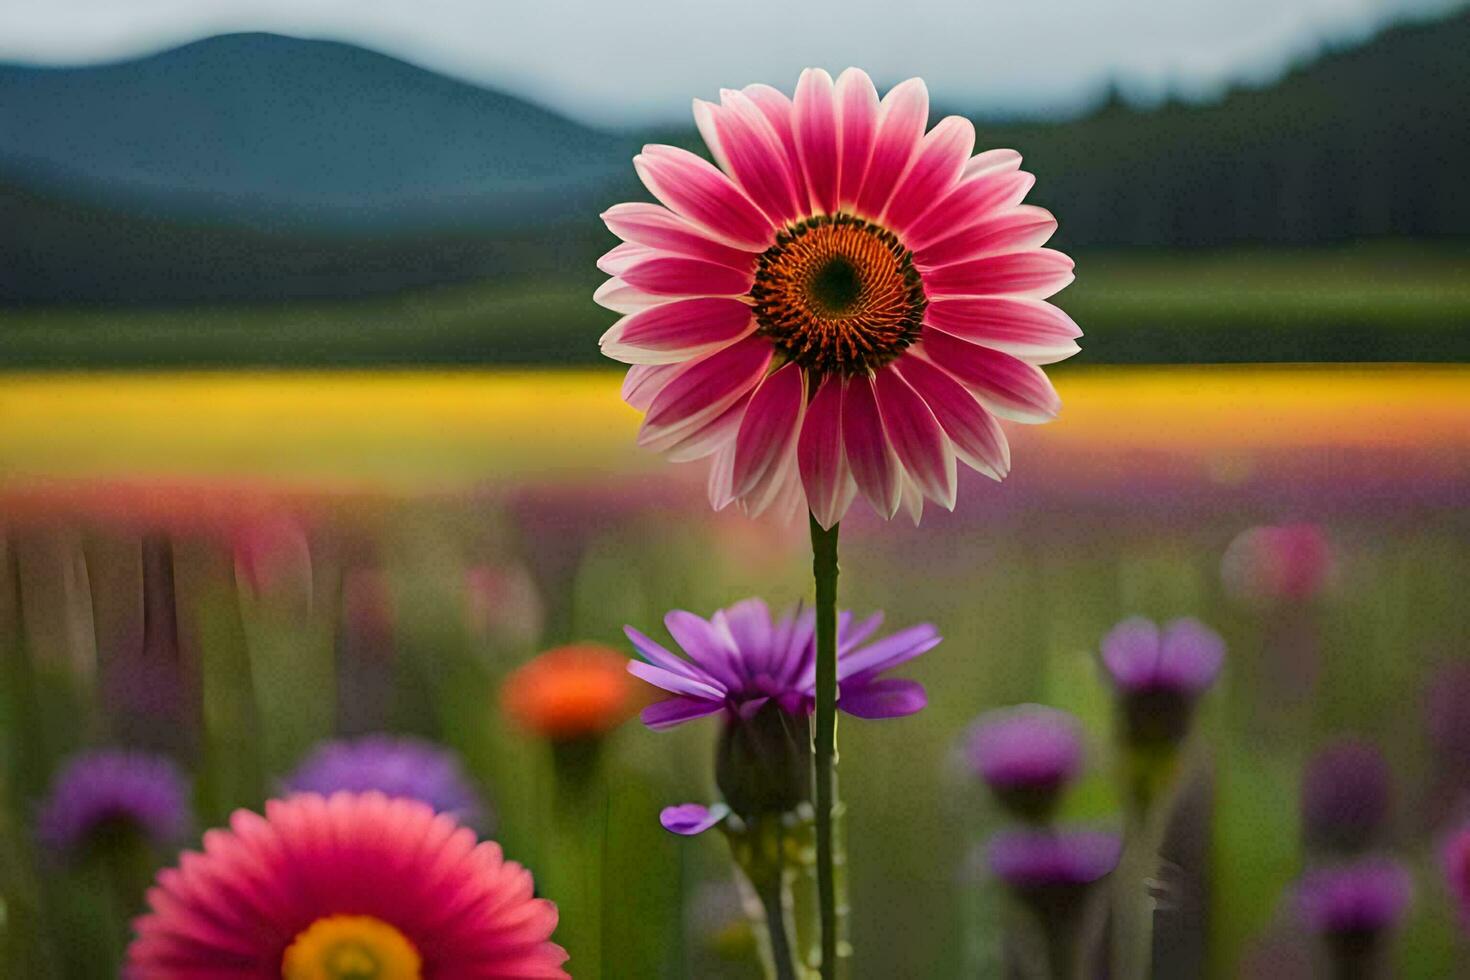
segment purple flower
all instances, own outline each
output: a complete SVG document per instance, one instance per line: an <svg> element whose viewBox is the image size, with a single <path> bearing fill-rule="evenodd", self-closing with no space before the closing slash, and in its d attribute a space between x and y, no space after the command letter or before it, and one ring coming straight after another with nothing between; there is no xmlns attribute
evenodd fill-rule
<svg viewBox="0 0 1470 980"><path fill-rule="evenodd" d="M1024 704L985 713L972 726L966 739L966 752L971 767L1007 809L1028 820L1043 820L1053 812L1063 790L1080 772L1083 760L1082 728L1073 716L1057 709L1035 704Z"/></svg>
<svg viewBox="0 0 1470 980"><path fill-rule="evenodd" d="M721 711L750 718L770 702L789 715L805 716L813 710L815 677L814 610L790 612L775 620L765 602L754 597L717 612L708 621L679 609L665 616L665 627L689 659L678 657L630 626L624 631L647 662L630 661L629 672L675 696L645 708L641 719L651 728L662 729ZM919 712L927 702L923 686L913 681L880 677L883 673L934 648L942 639L932 625L920 624L864 646L883 622L882 612L855 624L849 611L839 615L838 642L839 709L863 719L897 717Z"/></svg>
<svg viewBox="0 0 1470 980"><path fill-rule="evenodd" d="M1091 885L1109 874L1116 866L1121 855L1121 838L1113 832L1090 830L1017 829L1000 832L991 839L988 849L989 865L993 874L1013 890L1025 892L1057 888L1072 888Z"/></svg>
<svg viewBox="0 0 1470 980"><path fill-rule="evenodd" d="M1309 601L1320 594L1331 577L1333 561L1330 545L1323 529L1316 524L1303 523L1286 525L1253 527L1244 531L1231 542L1222 558L1221 575L1226 590L1235 598L1262 605Z"/></svg>
<svg viewBox="0 0 1470 980"><path fill-rule="evenodd" d="M665 807L660 814L661 825L670 832L684 836L696 836L720 824L730 815L730 808L721 803L710 806L694 803Z"/></svg>
<svg viewBox="0 0 1470 980"><path fill-rule="evenodd" d="M1381 754L1372 744L1356 739L1342 739L1320 749L1309 761L1303 773L1301 796L1303 839L1310 846L1352 852L1365 850L1382 831L1388 816L1392 797L1391 772Z"/></svg>
<svg viewBox="0 0 1470 980"><path fill-rule="evenodd" d="M1320 868L1307 873L1298 882L1295 893L1295 908L1303 924L1312 931L1330 938L1351 939L1375 937L1395 927L1407 909L1412 896L1412 880L1407 870L1398 862L1388 858L1374 857Z"/></svg>
<svg viewBox="0 0 1470 980"><path fill-rule="evenodd" d="M1174 620L1162 628L1141 616L1123 620L1101 641L1102 662L1120 699L1127 740L1133 744L1176 743L1187 731L1194 703L1214 681L1222 666L1225 647L1220 635L1192 618Z"/></svg>
<svg viewBox="0 0 1470 980"><path fill-rule="evenodd" d="M188 831L190 819L187 783L177 766L168 758L138 751L103 749L80 753L72 757L56 776L37 816L37 837L46 847L63 856L80 856L88 846L102 841L104 837L119 831L138 835L151 846L162 848L179 843Z"/></svg>
<svg viewBox="0 0 1470 980"><path fill-rule="evenodd" d="M1448 887L1459 908L1463 922L1470 930L1470 823L1454 831L1445 842L1441 852L1443 869Z"/></svg>
<svg viewBox="0 0 1470 980"><path fill-rule="evenodd" d="M410 798L424 802L438 812L450 814L462 823L486 831L486 816L479 797L454 753L422 739L384 735L369 735L350 740L323 742L283 781L286 791L316 793L328 796L337 791L365 792L376 790L388 796Z"/></svg>

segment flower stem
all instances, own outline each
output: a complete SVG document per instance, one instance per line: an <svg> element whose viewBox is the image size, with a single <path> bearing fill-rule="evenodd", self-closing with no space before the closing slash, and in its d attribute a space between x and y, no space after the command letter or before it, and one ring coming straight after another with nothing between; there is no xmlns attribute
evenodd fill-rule
<svg viewBox="0 0 1470 980"><path fill-rule="evenodd" d="M816 620L814 772L816 843L821 937L821 980L834 980L837 974L838 938L833 818L836 801L835 769L836 759L837 633L836 593L838 574L838 524L824 530L814 516L809 517L812 546Z"/></svg>
<svg viewBox="0 0 1470 980"><path fill-rule="evenodd" d="M774 980L797 980L797 976L788 926L785 897L787 876L782 869L775 876L757 885L757 889L763 910L770 946L770 963Z"/></svg>

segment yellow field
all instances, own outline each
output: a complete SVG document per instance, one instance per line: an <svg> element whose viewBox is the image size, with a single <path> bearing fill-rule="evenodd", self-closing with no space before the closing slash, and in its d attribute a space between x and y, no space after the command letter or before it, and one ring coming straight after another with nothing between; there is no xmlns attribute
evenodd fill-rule
<svg viewBox="0 0 1470 980"><path fill-rule="evenodd" d="M364 372L0 375L0 485L81 478L240 478L300 489L348 487L388 492L451 488L506 474L604 470L648 466L652 459L632 446L639 415L618 399L619 374L592 371ZM1315 446L1434 448L1458 453L1470 447L1470 367L1074 368L1057 373L1064 404L1062 420L1038 429L1010 428L1025 448L1090 454L1101 449L1184 453Z"/></svg>

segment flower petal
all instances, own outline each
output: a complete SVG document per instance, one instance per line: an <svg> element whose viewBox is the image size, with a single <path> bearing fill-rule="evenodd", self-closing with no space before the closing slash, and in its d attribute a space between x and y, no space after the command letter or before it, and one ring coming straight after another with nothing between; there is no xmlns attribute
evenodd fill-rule
<svg viewBox="0 0 1470 980"><path fill-rule="evenodd" d="M795 184L798 202L805 208L809 199L806 189L805 179L793 129L794 106L791 100L783 93L771 86L762 84L753 84L745 87L742 91L760 110L779 137L787 158L789 171Z"/></svg>
<svg viewBox="0 0 1470 980"><path fill-rule="evenodd" d="M627 666L628 672L650 684L674 694L678 694L721 702L727 693L724 688L715 686L709 682L638 660L630 660Z"/></svg>
<svg viewBox="0 0 1470 980"><path fill-rule="evenodd" d="M808 68L802 72L795 91L793 119L793 130L809 197L809 206L821 212L833 213L837 208L838 170L839 165L837 117L832 78L825 70Z"/></svg>
<svg viewBox="0 0 1470 980"><path fill-rule="evenodd" d="M745 272L723 265L662 253L652 253L622 268L619 274L624 281L636 288L659 295L700 296L741 296L749 291L753 278L753 272Z"/></svg>
<svg viewBox="0 0 1470 980"><path fill-rule="evenodd" d="M893 365L923 398L947 434L958 457L972 468L996 480L1003 479L1009 471L1010 461L1008 442L998 422L980 403L974 394L952 376L929 362L918 357L904 357Z"/></svg>
<svg viewBox="0 0 1470 980"><path fill-rule="evenodd" d="M1013 149L997 148L984 151L971 157L965 166L962 176L962 180L985 174L1006 172L1018 170L1022 161L1022 155Z"/></svg>
<svg viewBox="0 0 1470 980"><path fill-rule="evenodd" d="M731 344L756 328L749 306L734 298L700 297L671 302L630 315L617 323L600 342L604 355L630 363L665 364L688 360Z"/></svg>
<svg viewBox="0 0 1470 980"><path fill-rule="evenodd" d="M1001 170L962 179L943 199L914 222L904 235L905 244L911 249L917 251L950 236L984 218L1019 205L1035 182L1034 176L1026 172Z"/></svg>
<svg viewBox="0 0 1470 980"><path fill-rule="evenodd" d="M733 475L733 491L738 498L754 492L775 469L776 465L793 446L799 432L806 401L805 373L798 364L788 363L764 379L753 395L746 411L737 436Z"/></svg>
<svg viewBox="0 0 1470 980"><path fill-rule="evenodd" d="M629 285L619 278L614 277L606 281L594 292L593 299L599 305L607 309L623 314L629 314L666 301L666 297L650 294Z"/></svg>
<svg viewBox="0 0 1470 980"><path fill-rule="evenodd" d="M734 501L733 484L733 468L734 446L732 441L719 448L713 455L707 482L707 493L712 509L718 512Z"/></svg>
<svg viewBox="0 0 1470 980"><path fill-rule="evenodd" d="M850 208L856 203L869 162L876 133L879 110L879 99L876 89L868 75L860 69L848 68L837 78L835 94L838 124L840 185L838 195L839 208Z"/></svg>
<svg viewBox="0 0 1470 980"><path fill-rule="evenodd" d="M753 388L764 374L772 356L770 344L762 337L750 336L692 363L666 384L650 405L639 436L640 445L657 449L660 444L676 441L682 435L715 419Z"/></svg>
<svg viewBox="0 0 1470 980"><path fill-rule="evenodd" d="M665 829L677 834L688 836L698 835L718 825L729 815L730 811L725 804L717 804L711 807L691 803L664 808L660 814L660 823Z"/></svg>
<svg viewBox="0 0 1470 980"><path fill-rule="evenodd" d="M738 688L741 684L737 667L741 654L733 636L725 624L713 623L685 610L673 610L665 615L664 622L671 636L695 663L707 670L730 690Z"/></svg>
<svg viewBox="0 0 1470 980"><path fill-rule="evenodd" d="M1055 232L1058 222L1048 210L1030 205L1020 205L1009 210L996 213L928 246L914 255L914 263L925 270L983 256L1040 248Z"/></svg>
<svg viewBox="0 0 1470 980"><path fill-rule="evenodd" d="M904 230L943 198L959 179L962 170L973 148L975 137L974 125L960 116L947 116L923 138L912 164L902 178L884 214L883 224L902 235Z"/></svg>
<svg viewBox="0 0 1470 980"><path fill-rule="evenodd" d="M603 221L612 232L624 241L683 256L729 266L740 271L750 271L754 266L755 256L753 252L737 249L713 240L696 225L660 205L646 202L630 202L616 205L601 215Z"/></svg>
<svg viewBox="0 0 1470 980"><path fill-rule="evenodd" d="M925 325L956 337L1010 354L1035 364L1049 364L1070 357L1079 350L1076 340L1082 332L1066 313L1046 301L1022 297L944 297L929 302L925 315Z"/></svg>
<svg viewBox="0 0 1470 980"><path fill-rule="evenodd" d="M661 645L633 627L625 625L624 633L641 656L654 665L674 673L681 674L694 679L704 679L704 674L695 664L672 653Z"/></svg>
<svg viewBox="0 0 1470 980"><path fill-rule="evenodd" d="M801 478L810 511L823 528L830 529L846 512L856 491L845 461L842 443L841 411L843 381L838 377L829 375L821 383L807 410L798 443L798 458Z"/></svg>
<svg viewBox="0 0 1470 980"><path fill-rule="evenodd" d="M635 243L623 242L603 254L597 261L597 268L610 276L621 276L624 271L639 262L659 254L657 250Z"/></svg>
<svg viewBox="0 0 1470 980"><path fill-rule="evenodd" d="M777 223L784 224L797 219L805 210L806 201L797 199L797 182L790 171L788 160L781 138L757 105L742 92L725 89L721 94L722 105L708 110L725 155L728 170L755 204Z"/></svg>
<svg viewBox="0 0 1470 980"><path fill-rule="evenodd" d="M912 680L892 678L885 678L849 689L842 690L837 707L852 716L868 719L881 719L907 716L922 710L927 704L927 695L922 685Z"/></svg>
<svg viewBox="0 0 1470 980"><path fill-rule="evenodd" d="M882 214L900 179L917 149L927 124L929 102L927 88L921 79L912 78L899 84L889 91L880 104L877 130L871 155L856 205L857 212L864 217L878 218Z"/></svg>
<svg viewBox="0 0 1470 980"><path fill-rule="evenodd" d="M746 251L763 251L773 241L775 230L769 220L721 170L695 154L672 146L648 145L634 160L635 168L644 183L659 201L678 214L699 226L723 243Z"/></svg>
<svg viewBox="0 0 1470 980"><path fill-rule="evenodd" d="M926 330L923 335L922 355L971 389L988 409L1001 417L1028 423L1046 422L1056 417L1060 408L1060 399L1042 369L1006 354L954 338L942 332Z"/></svg>
<svg viewBox="0 0 1470 980"><path fill-rule="evenodd" d="M848 380L844 390L841 418L845 456L858 489L880 515L887 520L893 516L900 502L902 469L885 432L871 380L863 375Z"/></svg>
<svg viewBox="0 0 1470 980"><path fill-rule="evenodd" d="M1073 261L1063 253L1043 248L1005 254L988 256L930 270L923 274L924 288L931 298L947 295L971 296L984 295L1019 295L1045 299L1059 291L1074 280Z"/></svg>
<svg viewBox="0 0 1470 980"><path fill-rule="evenodd" d="M658 449L670 462L683 462L705 458L719 451L734 440L749 399L748 394L740 397L716 418L700 425L683 430L677 435L661 441Z"/></svg>
<svg viewBox="0 0 1470 980"><path fill-rule="evenodd" d="M684 366L679 364L649 365L635 364L627 371L621 392L624 401L632 407L641 411L646 411L658 393L679 371Z"/></svg>
<svg viewBox="0 0 1470 980"><path fill-rule="evenodd" d="M875 372L874 386L884 429L902 466L924 496L951 511L955 504L957 478L954 452L942 428L922 397L898 374L888 367Z"/></svg>
<svg viewBox="0 0 1470 980"><path fill-rule="evenodd" d="M640 720L648 727L655 730L666 730L682 723L721 712L724 707L724 702L690 698L676 697L656 702L647 706L640 712Z"/></svg>
<svg viewBox="0 0 1470 980"><path fill-rule="evenodd" d="M943 639L933 625L925 623L910 627L879 640L868 646L839 658L838 675L840 682L864 674L876 675L933 650Z"/></svg>

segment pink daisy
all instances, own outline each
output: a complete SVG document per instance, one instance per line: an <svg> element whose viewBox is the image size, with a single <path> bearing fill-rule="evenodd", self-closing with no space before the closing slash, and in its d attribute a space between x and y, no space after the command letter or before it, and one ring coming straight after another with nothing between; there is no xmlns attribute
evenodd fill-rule
<svg viewBox="0 0 1470 980"><path fill-rule="evenodd" d="M952 510L956 499L957 460L997 480L1009 471L1009 446L996 418L1042 423L1056 416L1060 400L1041 367L1075 354L1080 331L1068 316L1045 300L1073 280L1071 259L1043 246L1057 226L1049 211L1020 203L1034 181L1012 149L973 154L975 133L968 120L950 115L926 133L929 94L919 78L896 85L881 101L866 73L849 68L834 82L824 70L806 70L792 99L765 84L722 92L720 106L696 100L693 113L718 167L687 150L650 145L633 162L644 183L660 203L620 203L602 216L621 243L599 261L611 277L596 293L598 303L624 315L600 340L604 354L632 365L622 391L628 403L646 413L638 442L675 460L712 459L708 493L717 510L735 501L749 512L808 509L828 529L842 517L858 492L886 519L903 506L917 522L925 498Z"/></svg>
<svg viewBox="0 0 1470 980"><path fill-rule="evenodd" d="M564 978L565 952L549 940L558 918L554 904L534 898L532 876L517 864L504 861L497 843L476 843L474 832L417 800L345 792L332 795L303 794L267 803L265 817L240 809L225 829L206 833L203 853L185 852L178 867L163 870L148 895L149 912L138 919L124 975L144 980L249 978L300 980L357 975L406 978Z"/></svg>

